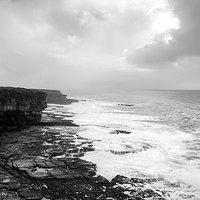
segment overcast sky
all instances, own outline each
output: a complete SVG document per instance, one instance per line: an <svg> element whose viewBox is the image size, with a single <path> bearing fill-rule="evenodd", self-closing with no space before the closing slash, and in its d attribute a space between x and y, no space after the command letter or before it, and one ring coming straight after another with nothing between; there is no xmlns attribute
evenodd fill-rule
<svg viewBox="0 0 200 200"><path fill-rule="evenodd" d="M16 86L38 88L69 89L125 89L129 90L134 89L200 89L200 0L78 0L0 0L0 85L7 86Z"/></svg>

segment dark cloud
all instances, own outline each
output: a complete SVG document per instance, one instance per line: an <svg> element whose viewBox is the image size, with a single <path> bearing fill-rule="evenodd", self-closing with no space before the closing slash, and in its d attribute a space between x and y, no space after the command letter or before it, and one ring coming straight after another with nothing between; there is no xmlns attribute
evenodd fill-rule
<svg viewBox="0 0 200 200"><path fill-rule="evenodd" d="M177 30L172 30L170 33L173 39L167 43L162 40L159 35L155 38L152 44L145 45L141 48L135 50L128 55L127 59L133 63L148 66L155 65L160 63L169 62L174 62L179 60L185 57L196 56L200 56L200 42L199 38L200 28L200 14L199 10L200 6L200 0L194 0L190 1L186 0L178 0L174 1L171 1L170 4L176 17L180 20L180 28Z"/></svg>

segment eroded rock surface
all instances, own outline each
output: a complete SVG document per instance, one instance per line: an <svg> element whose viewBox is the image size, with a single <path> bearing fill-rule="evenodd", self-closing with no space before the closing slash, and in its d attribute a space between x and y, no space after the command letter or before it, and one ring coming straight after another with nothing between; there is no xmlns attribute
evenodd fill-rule
<svg viewBox="0 0 200 200"><path fill-rule="evenodd" d="M122 103L117 105L120 106L131 107L135 107L134 106L133 104L126 104Z"/></svg>
<svg viewBox="0 0 200 200"><path fill-rule="evenodd" d="M109 133L111 134L130 134L131 132L132 131L120 130L114 130Z"/></svg>
<svg viewBox="0 0 200 200"><path fill-rule="evenodd" d="M81 159L85 152L93 151L92 141L82 138L76 134L80 128L76 127L48 127L32 127L32 128L24 130L18 132L6 133L1 136L0 155L0 199L14 199L18 200L27 199L78 199L145 199L142 197L151 197L154 199L163 199L161 193L150 190L144 188L144 181L137 179L130 179L120 176L116 177L110 182L103 177L96 174L96 165L90 162Z"/></svg>
<svg viewBox="0 0 200 200"><path fill-rule="evenodd" d="M162 192L147 188L145 185L147 181L155 181L153 180L131 179L121 176L116 176L111 182L96 173L96 165L81 158L85 153L94 150L93 141L79 136L78 134L80 127L76 126L46 126L32 126L31 128L18 131L7 132L0 135L0 200L75 200L94 200L98 199L103 200L109 199L120 200L140 200L147 199L164 200ZM52 106L44 112L43 121L53 121L58 115L59 109L54 110ZM60 122L64 119L66 115L60 113ZM68 113L69 117L74 114Z"/></svg>
<svg viewBox="0 0 200 200"><path fill-rule="evenodd" d="M45 109L47 107L46 100L46 93L38 91L33 91L22 88L14 88L0 87L0 131L10 130L13 129L20 128L24 126L34 124L41 121L41 111Z"/></svg>
<svg viewBox="0 0 200 200"><path fill-rule="evenodd" d="M38 90L44 92L47 94L47 103L54 104L61 104L65 105L70 104L78 101L75 99L71 99L66 97L68 96L62 93L58 90L53 90L41 89L43 90Z"/></svg>

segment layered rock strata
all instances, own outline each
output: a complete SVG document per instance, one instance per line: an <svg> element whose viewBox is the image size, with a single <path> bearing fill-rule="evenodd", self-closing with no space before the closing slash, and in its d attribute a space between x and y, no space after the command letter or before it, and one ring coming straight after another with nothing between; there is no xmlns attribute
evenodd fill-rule
<svg viewBox="0 0 200 200"><path fill-rule="evenodd" d="M42 116L41 113L47 106L46 99L46 93L41 91L31 90L26 89L22 88L0 87L0 131L2 131L14 129L22 127L22 126L31 125L41 121Z"/></svg>
<svg viewBox="0 0 200 200"><path fill-rule="evenodd" d="M156 200L165 200L165 192L145 187L148 182L156 182L159 180L147 179L127 178L123 176L117 176L110 181L101 176L96 173L96 165L80 158L87 152L94 151L93 141L82 137L77 133L82 129L68 120L68 124L63 123L66 117L71 117L74 113L60 113L58 105L54 108L50 104L43 114L43 124L40 126L35 126L25 129L19 131L7 132L0 134L0 200L91 200L103 200L107 199L122 200L145 200L149 199ZM39 114L38 120L34 118L33 122L41 120L41 109L45 109L46 105L44 98L45 94L22 89L17 89L22 93L18 97L13 89L8 89L0 94L7 94L0 98L1 106L1 111L3 115L8 112L16 112L19 118L19 113L24 113L35 112ZM24 121L28 123L32 120L14 118L14 120L21 125ZM58 127L55 123L54 126L49 126L54 122L60 122L62 127ZM34 98L34 101L29 100Z"/></svg>
<svg viewBox="0 0 200 200"><path fill-rule="evenodd" d="M70 99L66 97L68 96L62 93L58 90L53 90L41 89L38 91L42 91L46 93L47 95L47 99L46 97L47 103L54 104L61 104L65 105L70 104L78 101L75 99Z"/></svg>

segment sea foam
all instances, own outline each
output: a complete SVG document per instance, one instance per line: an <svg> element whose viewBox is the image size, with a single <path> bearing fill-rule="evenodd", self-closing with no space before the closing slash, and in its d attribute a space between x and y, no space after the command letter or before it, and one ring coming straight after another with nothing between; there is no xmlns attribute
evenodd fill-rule
<svg viewBox="0 0 200 200"><path fill-rule="evenodd" d="M194 141L194 136L189 133L184 132L165 124L160 121L159 117L143 115L138 115L134 113L134 109L120 109L115 102L107 102L93 100L83 101L66 106L70 112L75 113L73 119L75 123L81 125L79 136L92 139L95 151L86 153L83 158L96 164L97 164L97 172L110 180L115 176L119 174L129 177L150 178L155 178L160 181L156 184L152 184L151 187L158 188L165 191L168 195L168 199L184 199L185 197L189 199L196 199L200 197L200 172L199 167L200 162L196 162L187 159L191 152L188 146L193 139ZM132 132L129 134L110 134L114 130L122 130Z"/></svg>

